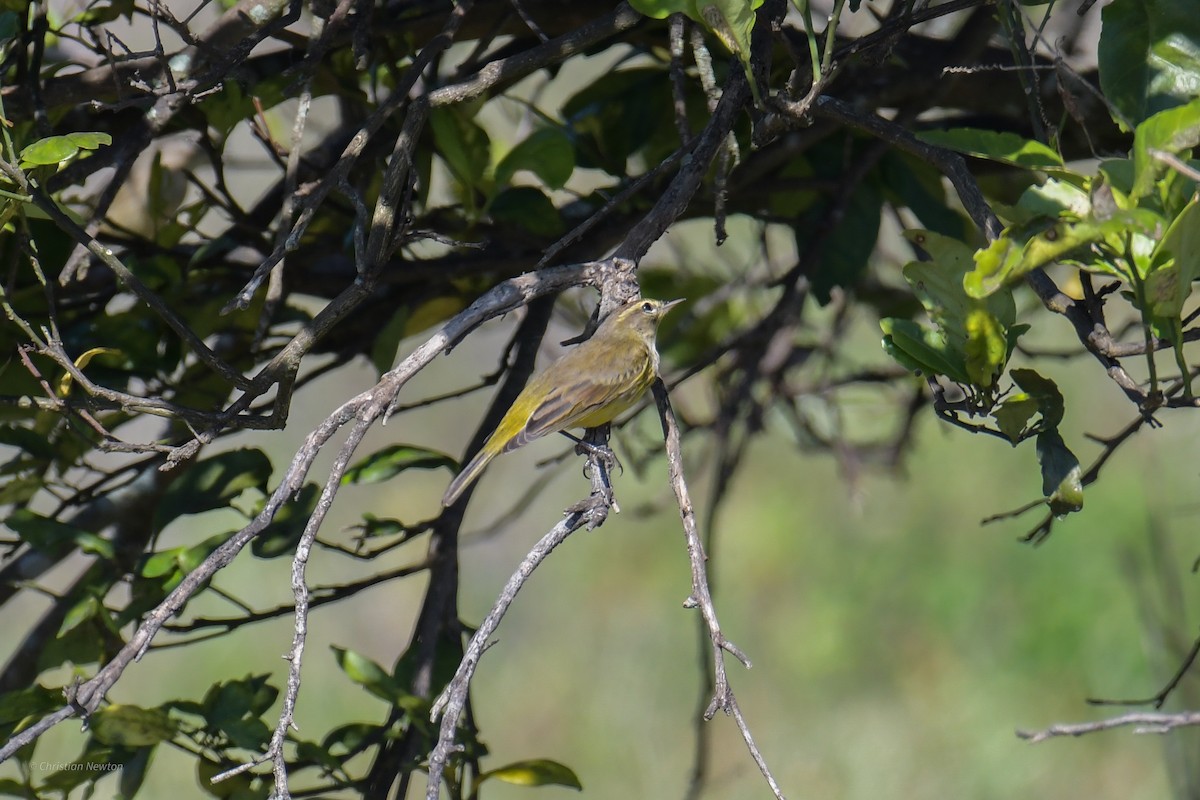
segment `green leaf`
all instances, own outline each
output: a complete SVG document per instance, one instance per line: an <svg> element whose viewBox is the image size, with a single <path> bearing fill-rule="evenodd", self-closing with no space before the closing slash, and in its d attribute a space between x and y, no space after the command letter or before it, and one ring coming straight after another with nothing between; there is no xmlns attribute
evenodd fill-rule
<svg viewBox="0 0 1200 800"><path fill-rule="evenodd" d="M412 529L399 520L390 518L378 518L369 513L364 513L362 522L351 527L358 532L358 537L363 539L402 534L408 534Z"/></svg>
<svg viewBox="0 0 1200 800"><path fill-rule="evenodd" d="M376 696L393 703L401 693L390 675L377 663L354 651L343 648L332 646L338 665L353 682L363 687Z"/></svg>
<svg viewBox="0 0 1200 800"><path fill-rule="evenodd" d="M1009 229L986 248L975 252L975 270L964 277L964 288L969 296L983 298L1018 280L1031 271L1067 257L1093 243L1106 243L1112 251L1122 252L1127 235L1135 234L1155 238L1162 225L1162 218L1151 210L1139 208L1134 210L1116 212L1111 218L1103 220L1088 219L1075 222L1064 220L1039 220L1027 225ZM1090 270L1114 275L1127 280L1131 277L1106 260L1093 260L1083 266Z"/></svg>
<svg viewBox="0 0 1200 800"><path fill-rule="evenodd" d="M171 739L176 733L177 725L163 709L147 709L132 705L113 704L99 709L89 718L89 728L97 740L105 744L126 747L136 747L152 745Z"/></svg>
<svg viewBox="0 0 1200 800"><path fill-rule="evenodd" d="M1057 428L1062 420L1064 412L1064 399L1055 382L1042 376L1034 370L1025 368L1018 368L1010 371L1010 376L1018 387L1036 402L1043 419L1041 427L1046 429Z"/></svg>
<svg viewBox="0 0 1200 800"><path fill-rule="evenodd" d="M23 798L27 798L34 797L26 787L22 783L10 778L0 779L0 796L5 796Z"/></svg>
<svg viewBox="0 0 1200 800"><path fill-rule="evenodd" d="M1098 47L1100 85L1106 98L1119 112L1116 121L1124 128L1134 126L1157 112L1185 103L1196 97L1200 81L1200 20L1194 0L1114 0L1102 9L1102 29Z"/></svg>
<svg viewBox="0 0 1200 800"><path fill-rule="evenodd" d="M442 156L453 176L466 188L473 189L479 186L490 161L490 142L486 132L470 118L465 110L458 106L436 108L430 114L430 125L438 154Z"/></svg>
<svg viewBox="0 0 1200 800"><path fill-rule="evenodd" d="M458 462L449 456L439 452L411 445L397 444L380 450L349 468L341 480L343 484L365 484L382 482L407 469L434 469L445 467L455 471L458 467Z"/></svg>
<svg viewBox="0 0 1200 800"><path fill-rule="evenodd" d="M35 684L26 688L0 694L0 731L10 724L17 723L28 717L38 716L56 709L63 705L64 701L61 691L56 691ZM0 738L7 738L7 735L0 734Z"/></svg>
<svg viewBox="0 0 1200 800"><path fill-rule="evenodd" d="M951 209L947 203L943 178L932 166L895 150L889 150L881 161L881 173L885 192L889 201L896 205L904 206L914 213L923 227L942 235L961 239L967 236L970 226L965 217L960 213ZM788 195L804 197L809 194L792 191ZM771 209L777 210L774 201ZM805 163L796 159L797 164Z"/></svg>
<svg viewBox="0 0 1200 800"><path fill-rule="evenodd" d="M1137 126L1134 138L1133 159L1135 176L1131 194L1134 199L1146 196L1154 189L1156 181L1170 167L1154 156L1155 150L1177 155L1200 144L1200 98L1190 103L1157 113ZM1200 91L1199 83L1196 91Z"/></svg>
<svg viewBox="0 0 1200 800"><path fill-rule="evenodd" d="M1083 506L1083 490L1081 478L1081 469L1078 460L1065 444L1056 427L1039 434L1037 441L1037 451L1043 479L1043 492L1054 516L1060 519L1069 513L1081 510Z"/></svg>
<svg viewBox="0 0 1200 800"><path fill-rule="evenodd" d="M73 21L79 25L90 26L111 22L122 16L130 21L134 10L134 0L112 0L111 3L92 6L82 13L76 16Z"/></svg>
<svg viewBox="0 0 1200 800"><path fill-rule="evenodd" d="M966 321L965 365L972 384L982 387L991 387L1007 362L1008 352L1008 344L1004 328L996 318L984 307L970 309Z"/></svg>
<svg viewBox="0 0 1200 800"><path fill-rule="evenodd" d="M1158 317L1178 319L1191 292L1193 281L1200 276L1200 201L1193 199L1176 218L1159 243L1151 260L1155 266L1146 276L1144 289L1150 313Z"/></svg>
<svg viewBox="0 0 1200 800"><path fill-rule="evenodd" d="M5 520L5 524L15 532L34 549L53 556L63 555L71 550L73 545L86 553L97 555L108 560L114 559L115 555L112 543L97 535L45 517L27 509L18 509Z"/></svg>
<svg viewBox="0 0 1200 800"><path fill-rule="evenodd" d="M997 428L1015 445L1021 440L1028 430L1028 423L1038 412L1039 408L1036 399L1025 393L1016 393L1007 396L994 408L991 413L997 424Z"/></svg>
<svg viewBox="0 0 1200 800"><path fill-rule="evenodd" d="M22 27L20 18L14 11L5 11L0 14L0 47L20 35Z"/></svg>
<svg viewBox="0 0 1200 800"><path fill-rule="evenodd" d="M756 106L761 107L762 101L751 66L751 38L756 18L754 9L762 5L763 0L691 0L692 10L684 10L690 18L706 26L742 64Z"/></svg>
<svg viewBox="0 0 1200 800"><path fill-rule="evenodd" d="M673 13L687 13L694 4L694 0L630 0L630 6L643 15L656 19L664 19Z"/></svg>
<svg viewBox="0 0 1200 800"><path fill-rule="evenodd" d="M88 595L69 609L59 627L58 635L61 636L86 621L95 617L103 612L103 605L94 595Z"/></svg>
<svg viewBox="0 0 1200 800"><path fill-rule="evenodd" d="M247 489L255 488L266 494L267 482L270 477L272 469L269 459L261 450L248 448L225 452L193 464L167 488L159 502L154 519L154 527L159 531L178 516L198 513L228 506L230 501Z"/></svg>
<svg viewBox="0 0 1200 800"><path fill-rule="evenodd" d="M883 346L888 354L904 366L916 372L927 374L944 375L957 382L965 384L970 383L965 363L960 354L948 346L939 332L925 329L912 320L893 318L880 320L880 326L884 333Z"/></svg>
<svg viewBox="0 0 1200 800"><path fill-rule="evenodd" d="M119 791L114 800L128 800L136 795L144 783L153 750L153 745L135 749L132 757L125 759L119 771L118 782Z"/></svg>
<svg viewBox="0 0 1200 800"><path fill-rule="evenodd" d="M25 147L20 154L20 164L23 169L34 166L59 164L74 157L82 150L94 150L102 146L110 145L112 140L110 134L99 132L78 132L69 134L44 138Z"/></svg>
<svg viewBox="0 0 1200 800"><path fill-rule="evenodd" d="M833 287L849 287L855 284L866 269L878 241L884 198L880 181L873 177L862 182L852 196L843 214L825 239L820 267L812 279L812 290L817 301L822 304L829 303ZM819 204L798 229L799 237L813 236L812 223L828 225L828 204Z"/></svg>
<svg viewBox="0 0 1200 800"><path fill-rule="evenodd" d="M520 226L536 236L546 239L552 239L562 234L564 227L558 211L548 197L535 187L520 186L507 189L498 194L489 207L490 216L495 224Z"/></svg>
<svg viewBox="0 0 1200 800"><path fill-rule="evenodd" d="M925 131L917 134L918 138L930 144L974 156L1028 168L1062 167L1063 162L1058 153L1040 142L1025 139L1013 133L973 128L958 128L942 131Z"/></svg>
<svg viewBox="0 0 1200 800"><path fill-rule="evenodd" d="M253 555L260 558L273 558L292 552L299 541L311 515L315 508L320 492L320 487L313 482L304 485L296 497L279 509L271 523L251 543Z"/></svg>
<svg viewBox="0 0 1200 800"><path fill-rule="evenodd" d="M562 109L563 118L569 122L580 166L599 168L613 175L624 176L629 156L644 148L665 130L671 130L671 91L667 69L660 67L645 67L611 72L588 84L566 102ZM673 145L678 146L677 135Z"/></svg>
<svg viewBox="0 0 1200 800"><path fill-rule="evenodd" d="M578 778L570 768L558 762L547 759L530 759L512 763L484 773L480 776L480 782L492 778L508 783L521 786L536 786L557 785L582 790L582 786Z"/></svg>
<svg viewBox="0 0 1200 800"><path fill-rule="evenodd" d="M1065 214L1081 219L1091 215L1092 205L1089 193L1079 186L1072 182L1051 177L1041 184L1029 187L1022 195L1017 204L1018 208L1030 212L1030 217L1056 217Z"/></svg>
<svg viewBox="0 0 1200 800"><path fill-rule="evenodd" d="M566 134L558 128L544 128L537 131L518 144L500 161L495 170L496 184L507 187L516 171L528 170L534 173L549 187L555 189L562 188L570 177L575 168L574 146Z"/></svg>
<svg viewBox="0 0 1200 800"><path fill-rule="evenodd" d="M984 389L991 387L1006 363L1018 332L1013 326L1016 313L1011 293L998 292L984 300L967 296L963 287L964 277L973 265L971 249L960 241L927 231L914 230L905 232L905 236L929 255L930 260L909 262L902 273L937 329L936 335L923 334L918 338L914 333L915 323L897 325L898 320L891 320L890 341L885 338L885 346L894 357L897 351L907 356L899 361L912 369L912 363L922 363L921 371L945 375L955 381L973 384Z"/></svg>
<svg viewBox="0 0 1200 800"><path fill-rule="evenodd" d="M434 297L413 307L402 305L374 338L372 349L372 362L381 375L393 366L399 345L404 339L422 332L448 319L461 311L469 304L466 295L448 295Z"/></svg>

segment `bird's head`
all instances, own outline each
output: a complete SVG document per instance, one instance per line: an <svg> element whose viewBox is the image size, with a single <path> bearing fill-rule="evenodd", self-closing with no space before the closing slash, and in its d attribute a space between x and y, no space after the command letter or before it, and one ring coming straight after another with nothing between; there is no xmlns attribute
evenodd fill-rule
<svg viewBox="0 0 1200 800"><path fill-rule="evenodd" d="M662 301L654 299L638 299L626 304L612 312L609 319L605 319L605 326L609 326L616 331L632 332L653 341L659 323L669 310L685 300L682 298L669 301Z"/></svg>

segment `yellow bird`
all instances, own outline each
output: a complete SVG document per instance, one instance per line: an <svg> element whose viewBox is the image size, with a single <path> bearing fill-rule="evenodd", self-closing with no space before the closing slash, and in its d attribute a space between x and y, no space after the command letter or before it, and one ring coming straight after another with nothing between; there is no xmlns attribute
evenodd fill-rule
<svg viewBox="0 0 1200 800"><path fill-rule="evenodd" d="M592 337L569 351L529 381L480 450L450 484L442 500L443 507L452 505L494 457L516 449L542 436L572 428L593 428L609 422L621 413L635 405L657 376L659 363L656 341L658 325L666 312L683 300L663 301L644 299L628 303L616 309L605 318Z"/></svg>

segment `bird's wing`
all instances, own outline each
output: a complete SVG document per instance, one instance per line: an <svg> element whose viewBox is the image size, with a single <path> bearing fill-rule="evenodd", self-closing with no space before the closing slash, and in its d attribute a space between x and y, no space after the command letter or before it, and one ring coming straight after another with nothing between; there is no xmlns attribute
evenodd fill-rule
<svg viewBox="0 0 1200 800"><path fill-rule="evenodd" d="M627 393L640 393L648 382L643 380L643 374L650 366L648 362L638 364L636 359L627 369L608 373L585 372L571 382L554 387L534 411L523 428L505 447L503 452L509 452L541 436L570 428L596 411L623 398Z"/></svg>

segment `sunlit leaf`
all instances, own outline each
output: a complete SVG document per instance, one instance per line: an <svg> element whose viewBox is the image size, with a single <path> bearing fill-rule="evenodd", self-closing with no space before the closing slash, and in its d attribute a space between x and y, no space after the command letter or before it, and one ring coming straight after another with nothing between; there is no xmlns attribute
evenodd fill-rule
<svg viewBox="0 0 1200 800"><path fill-rule="evenodd" d="M94 150L102 146L110 145L112 141L111 135L101 132L78 132L69 134L47 137L27 146L20 152L20 164L22 168L37 166L58 164L74 157L84 150Z"/></svg>
<svg viewBox="0 0 1200 800"><path fill-rule="evenodd" d="M333 646L332 649L339 666L350 679L381 699L393 702L400 693L390 674L375 662L352 650Z"/></svg>
<svg viewBox="0 0 1200 800"><path fill-rule="evenodd" d="M1178 155L1200 144L1200 98L1190 103L1157 113L1138 125L1135 131L1133 153L1134 183L1130 194L1135 198L1146 196L1154 189L1156 182L1170 167L1154 154L1161 152ZM1197 74L1197 91L1200 91L1200 74Z"/></svg>
<svg viewBox="0 0 1200 800"><path fill-rule="evenodd" d="M515 762L486 772L480 776L480 782L486 779L494 779L520 786L536 786L557 785L582 790L582 786L578 778L570 768L558 762L547 759L531 759Z"/></svg>

